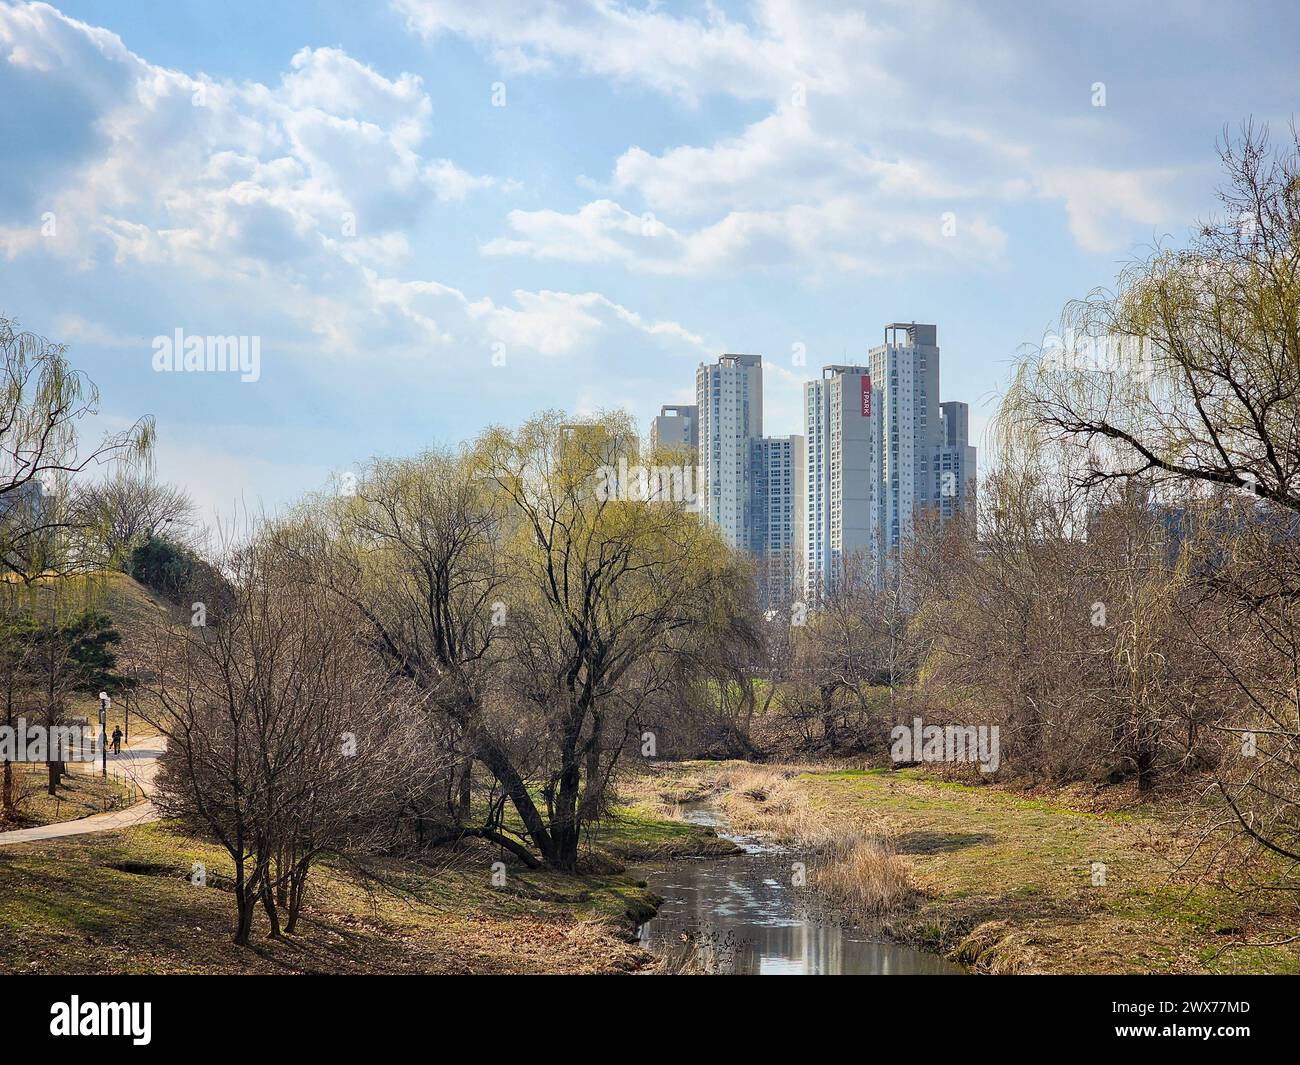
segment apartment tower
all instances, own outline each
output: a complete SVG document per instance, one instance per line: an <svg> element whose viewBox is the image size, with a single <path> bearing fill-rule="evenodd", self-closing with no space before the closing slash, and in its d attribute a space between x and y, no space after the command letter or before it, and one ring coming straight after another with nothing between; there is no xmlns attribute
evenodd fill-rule
<svg viewBox="0 0 1300 1065"><path fill-rule="evenodd" d="M697 370L696 389L698 416L698 459L702 477L701 512L718 527L731 546L748 551L753 549L755 524L752 469L753 443L762 437L762 356L750 354L723 354L715 364L701 364Z"/></svg>
<svg viewBox="0 0 1300 1065"><path fill-rule="evenodd" d="M663 448L685 448L696 451L699 445L698 422L698 405L663 405L660 410L660 415L651 420L650 441L652 450Z"/></svg>
<svg viewBox="0 0 1300 1065"><path fill-rule="evenodd" d="M823 368L821 379L804 383L803 408L806 441L803 545L805 594L809 603L817 603L835 584L847 564L860 564L873 570L877 564L880 538L879 471L882 448L879 388L874 385L870 369L862 365L828 365Z"/></svg>

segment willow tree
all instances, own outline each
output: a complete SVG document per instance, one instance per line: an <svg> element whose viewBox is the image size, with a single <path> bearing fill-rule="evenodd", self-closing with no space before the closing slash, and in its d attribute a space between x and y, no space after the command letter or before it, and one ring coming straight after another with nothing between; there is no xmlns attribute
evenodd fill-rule
<svg viewBox="0 0 1300 1065"><path fill-rule="evenodd" d="M1007 401L1031 413L1058 437L1084 448L1089 459L1080 484L1089 485L1146 475L1158 482L1187 481L1239 489L1293 511L1300 511L1300 133L1286 151L1270 151L1267 134L1248 127L1220 150L1228 181L1220 193L1223 214L1201 224L1185 248L1160 248L1121 272L1115 292L1099 292L1066 308L1059 334L1021 364Z"/></svg>
<svg viewBox="0 0 1300 1065"><path fill-rule="evenodd" d="M533 419L515 431L491 430L478 443L487 477L508 504L507 555L511 577L503 603L512 667L504 712L486 725L490 731L514 728L517 751L526 752L530 764L489 765L495 774L510 778L510 797L528 834L550 865L570 871L576 867L583 828L601 816L611 772L630 740L645 742L636 728L647 699L666 686L695 659L695 642L719 631L738 601L738 571L732 554L719 537L688 508L689 500L667 498L637 466L637 439L631 422L620 414L575 421L553 411Z"/></svg>
<svg viewBox="0 0 1300 1065"><path fill-rule="evenodd" d="M1234 773L1218 783L1243 832L1263 847L1300 861L1300 703L1294 683L1300 591L1300 552L1296 548L1300 502L1300 134L1294 128L1281 148L1270 147L1267 130L1248 124L1219 150L1227 180L1220 192L1221 211L1195 229L1184 247L1160 247L1122 272L1114 292L1102 292L1066 308L1059 336L1020 364L1007 403L1025 418L1021 423L1077 450L1084 465L1075 482L1085 489L1142 478L1190 512L1214 534L1198 572L1217 604L1231 607L1224 617L1255 632L1254 662L1228 654L1229 642L1192 623L1187 628L1255 710L1235 727L1252 738ZM1281 687L1268 679L1291 675Z"/></svg>
<svg viewBox="0 0 1300 1065"><path fill-rule="evenodd" d="M99 395L96 386L67 360L65 348L33 333L18 331L14 321L0 317L0 484L0 567L8 577L28 582L47 576L92 568L95 561L82 557L71 534L78 522L67 503L72 479L93 464L142 458L151 451L154 435L153 419L143 418L125 431L104 434L93 446L85 447L77 432L85 419L98 413Z"/></svg>
<svg viewBox="0 0 1300 1065"><path fill-rule="evenodd" d="M52 629L68 623L71 616L62 610L65 589L58 578L95 570L98 562L80 534L80 521L70 505L74 478L92 465L117 460L134 461L150 454L154 432L152 419L142 419L125 431L106 434L89 447L78 436L84 420L98 412L99 394L92 381L70 365L65 348L33 333L21 331L13 320L0 317L0 579L0 626L10 630L24 613L41 609ZM19 681L9 670L16 668L15 658L0 655L0 668L7 672L0 682L6 690L3 725L14 726L16 708L12 695ZM5 760L0 788L4 810L13 811L13 769ZM51 725L61 718L63 701L50 693L39 705ZM50 762L50 790L57 786L61 765ZM36 596L35 584L56 584L42 599ZM81 610L89 606L82 595Z"/></svg>

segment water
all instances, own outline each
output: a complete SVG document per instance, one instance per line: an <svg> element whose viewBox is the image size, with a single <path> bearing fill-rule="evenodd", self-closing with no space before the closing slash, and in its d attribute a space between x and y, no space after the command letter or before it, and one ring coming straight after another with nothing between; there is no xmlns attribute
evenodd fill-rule
<svg viewBox="0 0 1300 1065"><path fill-rule="evenodd" d="M742 848L743 853L725 857L661 862L638 867L631 872L647 881L651 890L666 899L656 916L638 930L641 944L657 953L685 953L692 938L712 959L714 969L724 974L959 974L964 970L938 956L883 941L866 930L845 927L831 917L808 908L809 895L791 886L793 854L758 838L719 832ZM702 806L686 812L686 820L715 827L720 824L716 812Z"/></svg>

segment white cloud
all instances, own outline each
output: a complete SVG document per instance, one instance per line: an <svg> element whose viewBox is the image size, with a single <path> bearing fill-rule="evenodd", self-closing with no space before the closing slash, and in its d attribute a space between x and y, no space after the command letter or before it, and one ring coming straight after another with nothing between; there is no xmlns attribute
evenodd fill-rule
<svg viewBox="0 0 1300 1065"><path fill-rule="evenodd" d="M514 0L488 8L468 0L393 0L412 28L429 39L456 33L485 47L508 74L569 70L660 93L690 105L716 95L768 103L769 112L728 137L651 152L633 144L617 157L597 199L574 211L512 211L508 232L484 244L486 253L585 263L616 263L644 273L699 275L752 266L790 266L808 276L998 263L1008 240L997 217L1007 207L1035 195L1061 202L1068 214L1070 234L1086 251L1133 237L1133 223L1153 224L1174 215L1165 173L1072 159L1085 116L1033 110L1033 82L1051 60L1011 39L1011 29L973 8L944 0L912 4L881 2L867 11L815 0L756 0L741 18L708 5L700 17L600 0L557 6L541 0ZM956 217L955 234L935 239L948 213Z"/></svg>
<svg viewBox="0 0 1300 1065"><path fill-rule="evenodd" d="M600 294L514 290L514 305L502 305L488 298L471 299L455 288L432 282L400 282L365 271L375 300L421 328L429 341L460 356L474 357L490 351L495 343L504 344L503 353L521 349L549 357L594 350L597 344L617 351L620 337L634 336L673 353L701 354L707 351L703 339L672 321L651 321Z"/></svg>
<svg viewBox="0 0 1300 1065"><path fill-rule="evenodd" d="M440 0L395 0L394 5L415 31L432 40L444 32L465 36L488 47L501 68L510 73L531 73L570 63L585 73L641 85L693 102L725 85L724 91L740 97L765 99L786 92L796 82L829 91L850 80L871 82L885 77L862 61L844 63L844 51L826 58L826 41L840 41L845 50L868 45L876 35L861 14L851 12L820 12L810 17L792 18L794 4L785 2L759 4L754 26L730 18L710 4L704 18L676 17L653 5L643 8L612 2L554 4L544 0L501 0L490 5Z"/></svg>
<svg viewBox="0 0 1300 1065"><path fill-rule="evenodd" d="M878 211L857 196L844 195L772 209L730 211L718 220L685 233L672 228L648 212L638 216L609 200L597 200L570 214L547 210L510 212L507 221L513 236L487 241L482 250L489 255L516 255L590 263L617 263L648 273L671 275L727 274L751 268L780 267L792 261L801 263L810 278L840 273L884 274L949 256L955 261L993 261L999 257L1007 241L1000 228L978 215L970 216L951 236L945 235L943 214L937 206Z"/></svg>
<svg viewBox="0 0 1300 1065"><path fill-rule="evenodd" d="M1149 169L1122 171L1073 167L1048 169L1040 176L1040 190L1045 197L1062 200L1068 216L1070 231L1080 246L1090 251L1107 252L1124 248L1133 221L1154 228L1168 219L1167 200L1160 194L1176 178L1176 172L1169 169Z"/></svg>
<svg viewBox="0 0 1300 1065"><path fill-rule="evenodd" d="M343 356L394 350L416 358L421 344L487 350L494 341L556 357L624 331L693 349L700 341L675 323L650 322L594 293L515 292L511 304L471 298L445 284L396 276L411 256L409 233L432 203L456 203L489 188L512 190L516 183L467 172L450 159L423 154L432 130L432 105L419 77L406 72L391 80L336 48L300 49L277 85L212 81L155 65L129 51L117 36L38 5L0 8L0 94L9 86L26 97L78 103L50 113L61 124L63 152L46 157L39 187L21 187L0 211L0 249L11 258L44 250L91 270L100 264L167 277L183 275L262 322L284 320L316 337L318 350ZM40 234L46 211L56 220L52 236Z"/></svg>

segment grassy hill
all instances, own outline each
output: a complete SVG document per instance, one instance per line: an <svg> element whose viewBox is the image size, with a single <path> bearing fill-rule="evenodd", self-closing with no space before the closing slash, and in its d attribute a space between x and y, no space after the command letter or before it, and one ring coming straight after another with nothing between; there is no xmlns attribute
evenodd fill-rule
<svg viewBox="0 0 1300 1065"><path fill-rule="evenodd" d="M182 614L174 604L169 603L127 574L117 571L103 571L89 575L63 579L56 583L42 582L9 590L9 609L26 607L42 617L53 611L65 616L89 608L107 613L123 640L117 648L120 672L130 666L137 667L143 680L151 677L143 651L149 630L161 620L182 621ZM134 710L147 709L145 694L122 697L121 693L111 692L114 703L107 722L109 734L118 725L130 726L125 729L134 738L154 734L154 730ZM78 694L72 697L70 711L73 716L85 717L92 722L98 721L99 704L95 694Z"/></svg>

